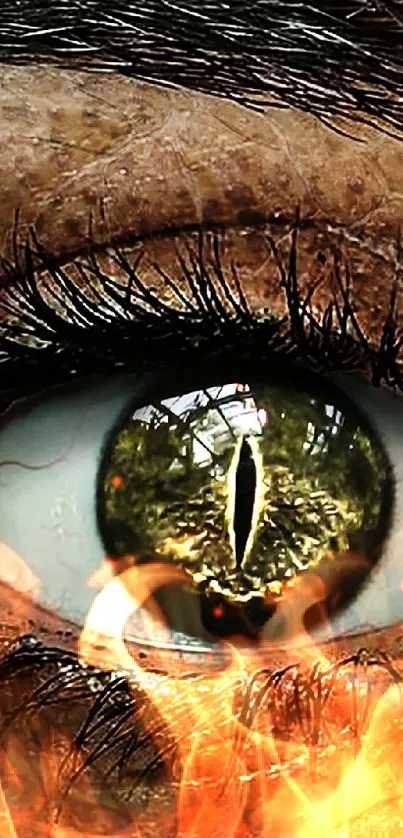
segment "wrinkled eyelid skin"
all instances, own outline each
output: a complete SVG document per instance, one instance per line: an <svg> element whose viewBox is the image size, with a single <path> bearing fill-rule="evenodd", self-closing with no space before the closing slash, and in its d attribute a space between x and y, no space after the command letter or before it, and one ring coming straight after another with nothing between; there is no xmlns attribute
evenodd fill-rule
<svg viewBox="0 0 403 838"><path fill-rule="evenodd" d="M386 236L401 217L402 207L396 196L403 193L403 167L395 165L401 153L400 141L381 134L374 128L360 127L354 138L339 136L313 117L290 108L258 114L231 103L181 91L163 90L122 77L101 77L40 68L2 68L0 144L8 150L0 159L0 246L5 257L12 255L14 212L19 211L17 237L23 247L29 225L33 224L43 245L56 254L74 253L87 247L90 240L98 245L124 236L148 235L160 230L199 224L241 224L293 218L297 204L304 220L313 218L319 223L333 219L335 225L352 225L358 235L363 221L374 213L374 225ZM375 214L382 204L382 215ZM16 87L19 95L15 105Z"/></svg>
<svg viewBox="0 0 403 838"><path fill-rule="evenodd" d="M298 246L298 271L302 298L322 276L327 281L317 292L316 305L323 312L328 302L328 290L321 299L321 290L334 280L334 253L340 253L352 267L352 285L360 326L376 346L389 305L395 277L396 228L403 213L403 174L401 142L361 125L355 138L339 136L311 116L292 109L255 114L236 105L185 92L161 90L123 78L106 78L35 68L2 69L4 85L0 87L0 101L4 106L0 135L6 153L0 156L0 245L2 256L24 269L27 239L32 224L39 244L65 264L76 254L96 247L105 273L111 268L103 249L112 240L129 243L145 239L148 264L161 263L169 273L172 268L172 239L157 233L224 225L237 240L233 257L244 276L245 291L256 297L252 304L272 306L277 317L287 313L284 294L279 294L279 271L274 259L261 258L265 224L287 260L289 235L298 209L301 221ZM400 294L394 312L399 319L403 314ZM255 240L251 231L258 224L261 229ZM16 105L14 93L17 85L20 92ZM145 277L152 284L156 272Z"/></svg>

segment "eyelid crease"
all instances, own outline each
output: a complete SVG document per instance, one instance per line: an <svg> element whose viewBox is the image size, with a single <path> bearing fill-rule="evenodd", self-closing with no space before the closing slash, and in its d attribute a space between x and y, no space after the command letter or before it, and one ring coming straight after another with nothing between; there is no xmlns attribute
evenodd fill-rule
<svg viewBox="0 0 403 838"><path fill-rule="evenodd" d="M63 266L57 266L35 238L33 247L27 244L25 270L22 274L18 265L8 265L9 275L0 303L3 324L0 334L0 361L5 404L28 389L32 393L44 384L60 383L78 375L110 374L116 371L143 372L185 359L235 353L242 359L259 357L269 362L303 364L314 372L356 370L370 379L375 386L385 385L403 390L403 380L398 357L403 342L396 322L397 280L393 283L389 304L378 345L374 346L363 333L354 310L350 268L341 251L334 254L334 290L323 312L316 314L312 302L320 280L302 296L298 274L297 257L300 218L297 210L292 232L289 255L286 264L273 238L267 233L267 244L278 267L279 287L286 299L286 314L279 318L266 308L254 311L249 304L236 266L224 267L221 234L220 230L198 231L197 240L188 241L183 250L176 249L181 281L176 281L159 265L154 266L163 286L170 294L170 301L161 298L155 288L146 286L137 272L142 256L136 257L132 265L117 244L111 248L113 258L125 276L125 285L103 272L94 253L88 255L86 261L71 260L82 280L80 288Z"/></svg>

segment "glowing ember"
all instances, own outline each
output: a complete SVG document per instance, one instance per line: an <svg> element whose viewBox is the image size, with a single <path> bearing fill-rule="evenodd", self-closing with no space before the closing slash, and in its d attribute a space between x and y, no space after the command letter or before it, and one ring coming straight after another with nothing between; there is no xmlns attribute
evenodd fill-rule
<svg viewBox="0 0 403 838"><path fill-rule="evenodd" d="M110 484L112 487L117 489L122 487L124 483L123 478L119 475L113 475L110 480Z"/></svg>
<svg viewBox="0 0 403 838"><path fill-rule="evenodd" d="M16 833L6 800L2 787L0 782L0 825L1 835L5 838L17 838L17 833Z"/></svg>

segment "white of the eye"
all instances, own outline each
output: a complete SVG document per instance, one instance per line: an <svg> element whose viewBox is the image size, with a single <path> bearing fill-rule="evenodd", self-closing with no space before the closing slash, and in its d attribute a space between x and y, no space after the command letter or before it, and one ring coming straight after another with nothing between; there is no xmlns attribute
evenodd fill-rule
<svg viewBox="0 0 403 838"><path fill-rule="evenodd" d="M346 394L368 420L382 441L388 457L394 469L396 484L395 507L391 529L384 553L366 585L355 601L342 614L342 622L343 630L352 633L368 627L381 628L403 620L403 545L402 541L403 533L403 398L389 391L378 389L354 375L337 374L327 377L332 381ZM324 629L317 633L322 638L326 638L330 632ZM337 617L335 621L337 627Z"/></svg>
<svg viewBox="0 0 403 838"><path fill-rule="evenodd" d="M96 525L96 481L104 440L122 410L139 387L133 376L119 376L87 387L71 387L53 391L25 414L9 422L0 433L0 540L17 553L39 581L40 602L68 619L82 623L94 598L94 590L88 586L88 579L100 566L106 555ZM9 462L12 461L31 466L45 466L35 471ZM9 582L5 568L4 579Z"/></svg>

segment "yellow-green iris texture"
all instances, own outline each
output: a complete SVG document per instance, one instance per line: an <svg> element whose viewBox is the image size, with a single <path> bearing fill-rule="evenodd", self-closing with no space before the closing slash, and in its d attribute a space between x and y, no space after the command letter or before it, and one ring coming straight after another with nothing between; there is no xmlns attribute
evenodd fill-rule
<svg viewBox="0 0 403 838"><path fill-rule="evenodd" d="M110 440L104 459L100 488L99 517L108 555L114 557L151 555L177 563L191 574L195 584L239 603L258 595L278 596L289 579L347 551L373 558L385 534L385 495L389 478L386 458L382 446L365 419L335 388L324 391L276 383L228 380L221 384L194 389L134 409Z"/></svg>

